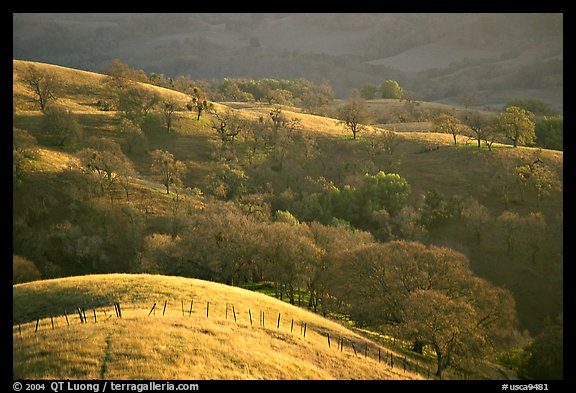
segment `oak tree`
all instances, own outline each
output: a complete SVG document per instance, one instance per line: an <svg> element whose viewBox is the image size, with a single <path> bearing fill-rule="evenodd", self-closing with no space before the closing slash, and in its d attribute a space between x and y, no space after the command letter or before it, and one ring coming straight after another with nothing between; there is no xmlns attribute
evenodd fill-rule
<svg viewBox="0 0 576 393"><path fill-rule="evenodd" d="M337 123L342 125L352 132L354 141L357 139L357 134L366 128L364 124L367 122L368 118L367 110L363 100L354 94L353 96L348 99L344 105L337 109L337 115L338 121Z"/></svg>
<svg viewBox="0 0 576 393"><path fill-rule="evenodd" d="M35 101L39 106L41 111L45 112L48 105L52 102L56 101L57 97L56 93L59 82L57 78L54 74L47 71L40 70L39 68L34 65L29 65L23 75L23 81L26 87L33 92Z"/></svg>
<svg viewBox="0 0 576 393"><path fill-rule="evenodd" d="M449 248L424 245L418 242L395 241L386 243L374 243L338 253L332 269L331 293L350 305L350 314L353 319L373 328L378 328L413 342L416 349L421 349L426 344L435 351L437 358L437 375L441 377L443 370L450 364L464 357L481 357L491 350L506 345L513 333L516 325L514 300L508 291L498 288L473 274L466 256Z"/></svg>
<svg viewBox="0 0 576 393"><path fill-rule="evenodd" d="M463 130L463 126L461 122L458 118L453 115L449 113L440 113L434 120L434 129L439 132L451 134L453 138L455 144L457 144L457 135L461 134Z"/></svg>
<svg viewBox="0 0 576 393"><path fill-rule="evenodd" d="M504 136L513 142L513 146L516 147L520 144L524 144L529 145L534 143L536 139L535 129L534 114L526 110L516 106L508 106L506 110L499 115L497 119L496 126Z"/></svg>
<svg viewBox="0 0 576 393"><path fill-rule="evenodd" d="M167 151L157 149L151 152L152 162L151 170L161 179L162 183L166 189L166 194L170 194L170 186L179 186L182 182L181 177L186 169L186 165L182 162L175 159L173 154Z"/></svg>

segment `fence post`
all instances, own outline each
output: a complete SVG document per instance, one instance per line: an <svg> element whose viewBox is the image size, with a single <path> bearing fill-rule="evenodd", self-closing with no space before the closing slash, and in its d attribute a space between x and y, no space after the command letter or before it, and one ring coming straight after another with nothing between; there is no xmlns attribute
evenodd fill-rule
<svg viewBox="0 0 576 393"><path fill-rule="evenodd" d="M367 353L368 345L366 341L365 346L365 353L364 351L365 358L367 357Z"/></svg>
<svg viewBox="0 0 576 393"><path fill-rule="evenodd" d="M306 335L307 323L304 323L304 331L303 336L305 339Z"/></svg>
<svg viewBox="0 0 576 393"><path fill-rule="evenodd" d="M209 318L209 308L210 302L207 302L206 315L207 318Z"/></svg>
<svg viewBox="0 0 576 393"><path fill-rule="evenodd" d="M193 300L191 300L189 312L189 317L191 316L193 305Z"/></svg>
<svg viewBox="0 0 576 393"><path fill-rule="evenodd" d="M95 307L93 310L94 320L94 322L97 323L97 317Z"/></svg>
<svg viewBox="0 0 576 393"><path fill-rule="evenodd" d="M251 311L249 308L249 315L250 325L252 325L252 318Z"/></svg>
<svg viewBox="0 0 576 393"><path fill-rule="evenodd" d="M330 349L331 347L330 336L328 332L327 335L328 345Z"/></svg>
<svg viewBox="0 0 576 393"><path fill-rule="evenodd" d="M291 322L291 333L293 333L294 319L292 319Z"/></svg>
<svg viewBox="0 0 576 393"><path fill-rule="evenodd" d="M52 330L54 330L54 326L53 317L51 314L50 318L51 320L51 324Z"/></svg>
<svg viewBox="0 0 576 393"><path fill-rule="evenodd" d="M117 304L118 315L121 319L122 317L121 307L119 302L115 303Z"/></svg>
<svg viewBox="0 0 576 393"><path fill-rule="evenodd" d="M64 311L65 318L66 318L67 325L69 328L69 322L68 317L66 311Z"/></svg>
<svg viewBox="0 0 576 393"><path fill-rule="evenodd" d="M381 350L379 346L378 348L378 363L382 362L381 361Z"/></svg>
<svg viewBox="0 0 576 393"><path fill-rule="evenodd" d="M225 318L227 321L228 313L228 303L226 303Z"/></svg>
<svg viewBox="0 0 576 393"><path fill-rule="evenodd" d="M79 308L77 308L77 310L81 323L84 323L82 316L81 309Z"/></svg>
<svg viewBox="0 0 576 393"><path fill-rule="evenodd" d="M38 330L39 322L39 319L37 319L35 330L35 334Z"/></svg>
<svg viewBox="0 0 576 393"><path fill-rule="evenodd" d="M279 312L277 322L277 329L279 328L281 315Z"/></svg>
<svg viewBox="0 0 576 393"><path fill-rule="evenodd" d="M156 306L156 303L154 303L148 315L149 316L151 315L154 310Z"/></svg>
<svg viewBox="0 0 576 393"><path fill-rule="evenodd" d="M357 355L357 351L356 350L353 342L351 342L352 347L355 354L356 357Z"/></svg>
<svg viewBox="0 0 576 393"><path fill-rule="evenodd" d="M237 320L234 306L233 304L232 307L233 315L235 323L237 323Z"/></svg>
<svg viewBox="0 0 576 393"><path fill-rule="evenodd" d="M165 312L167 304L167 300L165 300L163 310L162 316L163 315L164 317L165 313Z"/></svg>

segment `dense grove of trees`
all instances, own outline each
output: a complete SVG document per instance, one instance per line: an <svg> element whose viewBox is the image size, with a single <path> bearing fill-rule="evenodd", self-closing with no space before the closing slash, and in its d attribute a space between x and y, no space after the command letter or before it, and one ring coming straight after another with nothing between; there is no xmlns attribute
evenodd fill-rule
<svg viewBox="0 0 576 393"><path fill-rule="evenodd" d="M15 196L13 218L14 282L76 274L114 272L155 273L196 277L237 285L263 281L275 282L278 294L295 304L306 297L308 306L316 312L349 314L355 322L408 341L417 353L428 347L436 354L438 376L449 366L523 344L519 337L515 305L511 293L472 273L470 257L447 246L433 246L435 232L449 226L459 240L468 238L472 249L489 244L509 256L512 273L551 263L543 257L545 232L561 233L561 226L538 210L551 192L562 185L538 151L521 157L512 168L500 169L485 187L502 199L502 209L488 208L472 195L445 195L435 189L425 190L412 199L412 185L394 170L401 158L397 152L399 142L394 133L384 132L356 135L364 121L355 120L354 137L343 140L327 139L302 130L300 118L288 116L281 106L311 99L310 112L321 107L330 96L328 89L307 82L224 80L220 99L257 99L272 104L269 114L250 120L240 117L237 111L213 109L206 88L189 83L190 107L179 108L135 82L146 76L114 62L108 71L109 109L116 109L115 128L118 141L96 136L85 137L75 115L53 104L44 108L38 139L22 128L13 128L13 183ZM470 112L461 119L449 114L437 118L437 128L457 135L468 132L479 143L490 144L506 133L515 144L532 143L537 124L556 130L558 120L545 117L534 122L529 112L514 105L493 119ZM185 180L189 167L165 147L150 143L147 136L172 134L174 115L191 110L196 125L202 121L213 136L210 173L201 189ZM50 173L31 170L37 146L44 144L73 149L81 167ZM135 197L129 179L139 171L149 173L167 192ZM558 341L558 333L539 337L532 342L522 366L527 376L539 375L533 369L544 357L540 342ZM356 97L343 105L341 124L353 124L347 115L363 108L362 98ZM525 208L514 211L512 199ZM528 260L531 267L513 265Z"/></svg>
<svg viewBox="0 0 576 393"><path fill-rule="evenodd" d="M451 249L432 246L427 247L417 242L396 241L385 243L374 243L339 253L332 267L330 285L334 293L348 304L353 318L370 326L389 325L396 334L413 342L413 348L421 352L423 345L432 346L437 358L437 375L441 376L443 368L459 356L470 357L470 350L478 353L491 350L499 345L506 344L506 336L514 333L514 302L509 292L498 288L472 274L465 256Z"/></svg>

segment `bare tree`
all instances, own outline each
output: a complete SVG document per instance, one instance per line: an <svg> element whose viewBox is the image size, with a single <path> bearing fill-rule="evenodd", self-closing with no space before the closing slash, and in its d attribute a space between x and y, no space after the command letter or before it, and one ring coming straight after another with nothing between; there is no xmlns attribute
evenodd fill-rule
<svg viewBox="0 0 576 393"><path fill-rule="evenodd" d="M434 120L434 127L436 131L444 133L448 133L452 135L455 146L457 143L457 135L461 133L463 128L461 121L453 115L448 113L440 113Z"/></svg>
<svg viewBox="0 0 576 393"><path fill-rule="evenodd" d="M162 103L161 108L162 113L165 121L167 132L170 133L171 131L175 115L175 113L177 109L177 104L171 100L167 100Z"/></svg>
<svg viewBox="0 0 576 393"><path fill-rule="evenodd" d="M368 119L366 107L363 100L358 95L353 95L347 100L346 104L339 108L337 114L339 124L343 125L353 133L353 139L357 140L357 133L365 129L364 123L366 123Z"/></svg>
<svg viewBox="0 0 576 393"><path fill-rule="evenodd" d="M116 186L119 186L123 188L126 194L126 199L129 200L129 196L126 179L136 172L132 162L125 156L117 142L102 138L92 137L88 142L88 147L77 153L84 167L97 175L101 193L108 192L112 204Z"/></svg>
<svg viewBox="0 0 576 393"><path fill-rule="evenodd" d="M168 195L170 192L170 186L174 185L178 185L182 182L180 177L186 168L186 165L180 161L177 161L170 152L156 149L151 154L153 159L152 166L152 171L157 174L161 179Z"/></svg>
<svg viewBox="0 0 576 393"><path fill-rule="evenodd" d="M492 121L489 117L477 111L473 111L465 115L464 122L470 129L474 134L475 138L477 142L478 149L480 149L482 140L487 139ZM492 147L490 143L489 148Z"/></svg>
<svg viewBox="0 0 576 393"><path fill-rule="evenodd" d="M187 108L189 111L196 110L197 114L197 121L199 121L202 113L206 110L211 109L213 105L206 100L207 99L202 99L200 90L196 86L193 89L193 96L191 101L187 104Z"/></svg>
<svg viewBox="0 0 576 393"><path fill-rule="evenodd" d="M35 94L35 102L37 102L42 112L45 112L46 108L49 103L57 100L56 91L58 84L57 77L53 74L39 69L34 65L29 65L26 70L23 76L24 84Z"/></svg>

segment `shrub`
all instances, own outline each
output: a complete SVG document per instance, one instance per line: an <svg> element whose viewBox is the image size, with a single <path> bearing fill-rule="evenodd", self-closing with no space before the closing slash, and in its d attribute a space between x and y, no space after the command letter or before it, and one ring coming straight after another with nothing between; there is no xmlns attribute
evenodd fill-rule
<svg viewBox="0 0 576 393"><path fill-rule="evenodd" d="M13 284L17 284L27 282L38 280L42 278L40 271L36 267L35 263L23 257L17 255L13 255Z"/></svg>

